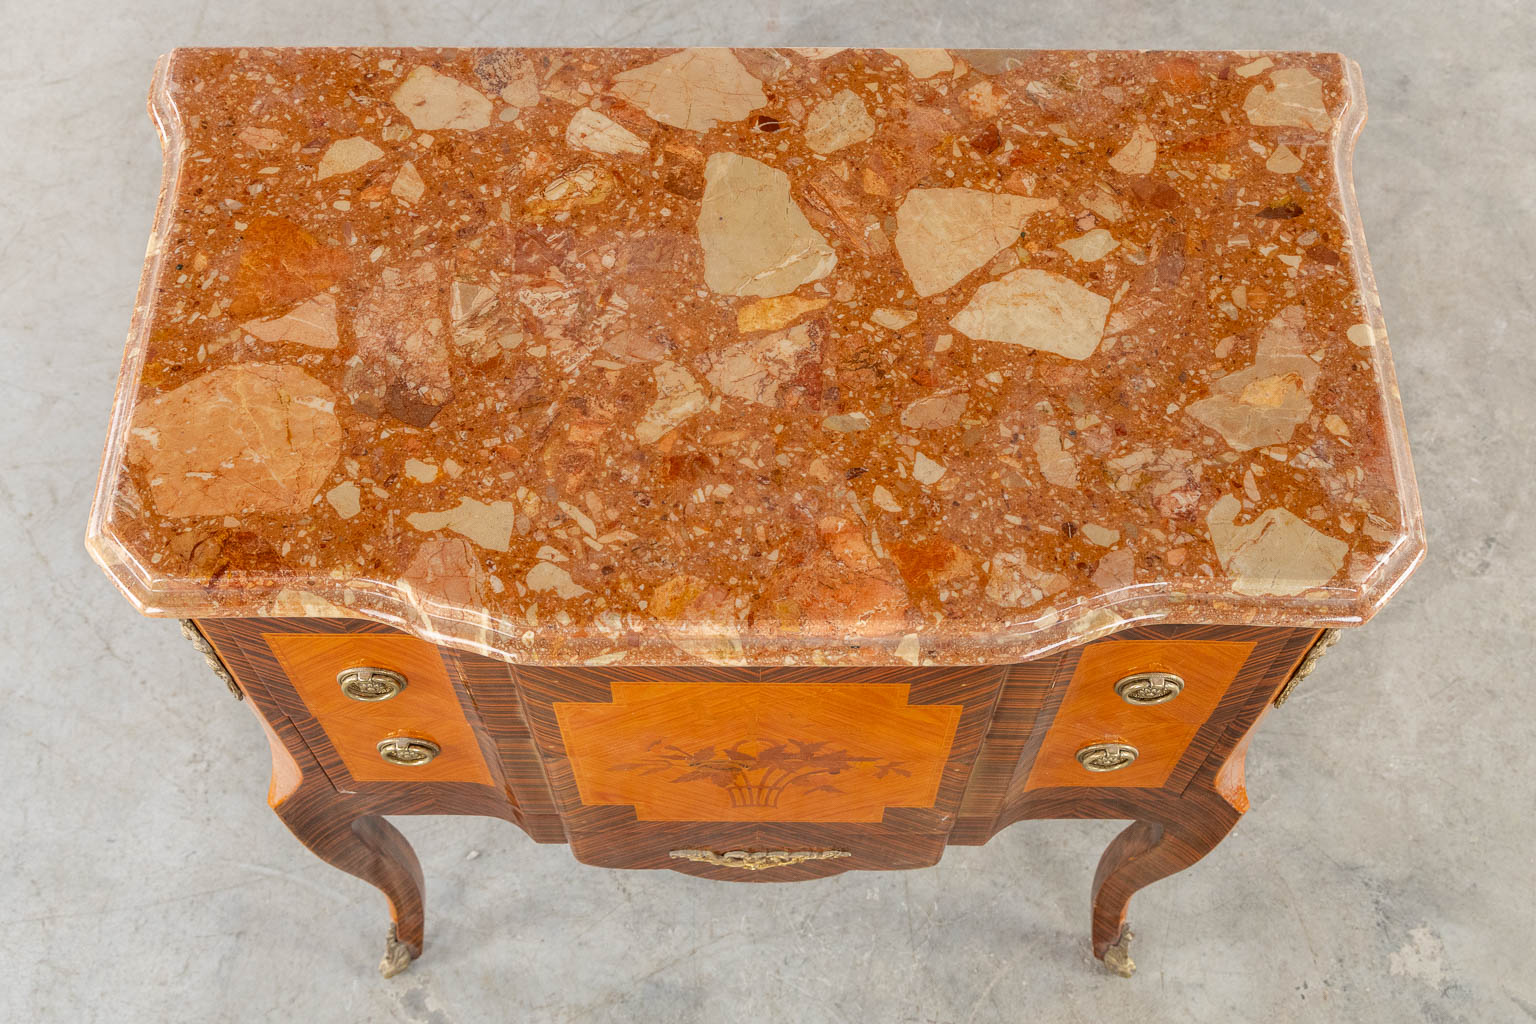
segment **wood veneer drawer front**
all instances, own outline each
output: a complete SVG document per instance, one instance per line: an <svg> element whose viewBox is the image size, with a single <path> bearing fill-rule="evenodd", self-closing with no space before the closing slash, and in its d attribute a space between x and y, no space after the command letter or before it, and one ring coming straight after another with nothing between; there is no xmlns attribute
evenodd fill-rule
<svg viewBox="0 0 1536 1024"><path fill-rule="evenodd" d="M645 669L601 672L522 667L517 676L570 833L626 822L779 822L876 823L895 820L914 830L943 831L949 829L1003 674L1000 668L842 670L767 669L763 670Z"/></svg>
<svg viewBox="0 0 1536 1024"><path fill-rule="evenodd" d="M629 869L668 869L705 877L731 881L783 881L825 876L848 870L884 870L917 868L935 865L943 855L946 838L942 832L915 832L897 825L879 824L806 823L616 824L604 830L576 832L570 838L572 853L579 861L594 866Z"/></svg>
<svg viewBox="0 0 1536 1024"><path fill-rule="evenodd" d="M378 634L267 633L262 635L297 692L326 735L352 780L363 782L416 782L453 781L492 784L493 780L444 663L435 646L414 637ZM408 683L398 695L384 701L362 702L346 697L337 681L338 672L357 667L385 669L403 674ZM425 739L437 745L440 752L424 765L397 765L382 759L377 746L382 739L405 736ZM347 780L333 779L340 788Z"/></svg>
<svg viewBox="0 0 1536 1024"><path fill-rule="evenodd" d="M1223 641L1107 641L1086 646L1034 761L1025 789L1065 786L1155 788L1165 785L1204 723L1212 716L1254 650L1253 642ZM1144 671L1173 673L1185 682L1178 696L1164 703L1147 706L1132 705L1115 692L1116 682ZM1137 749L1136 761L1112 771L1092 772L1077 761L1078 751L1098 743L1129 744Z"/></svg>

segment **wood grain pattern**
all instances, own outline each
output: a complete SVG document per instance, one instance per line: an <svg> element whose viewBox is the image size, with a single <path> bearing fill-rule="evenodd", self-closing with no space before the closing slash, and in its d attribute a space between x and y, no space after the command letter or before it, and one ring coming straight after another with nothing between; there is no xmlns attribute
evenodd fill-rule
<svg viewBox="0 0 1536 1024"><path fill-rule="evenodd" d="M455 813L494 815L516 823L538 841L567 841L578 861L610 867L673 870L705 878L757 882L805 880L851 870L909 868L935 864L947 843L981 843L1016 820L1053 817L1125 818L1134 822L1105 850L1094 885L1092 944L1100 957L1118 935L1132 893L1209 853L1248 807L1241 770L1251 729L1320 631L1272 628L1148 626L1008 667L855 669L692 667L652 668L518 667L458 650L436 650L384 625L356 620L290 620L200 620L199 625L248 696L273 742L272 804L286 825L324 859L382 889L407 949L419 953L423 934L420 872L407 844L381 819L384 814ZM691 715L740 734L742 721L766 721L740 710L735 695L764 695L850 750L880 730L864 720L918 708L939 717L890 732L915 750L947 747L927 806L882 805L864 821L809 820L791 807L770 820L713 820L662 820L690 804L687 800L654 817L642 813L653 796L622 789L601 797L625 803L593 803L578 777L583 730L598 743L615 728L611 718L648 687L676 703L631 738L661 733L697 740L681 726ZM459 719L473 741L484 777L386 780L359 777L337 746L331 694L335 669L313 653L330 649L382 666L422 673L420 662L380 663L387 652L425 646L441 672L431 692L450 698L437 712ZM1084 728L1115 731L1154 752L1154 775L1108 774L1085 786L1055 772L1053 760L1072 754ZM669 857L677 849L845 851L851 856L749 871ZM1171 704L1142 709L1122 702L1111 688L1120 675L1152 668L1178 672L1191 687ZM820 711L852 698L850 706L818 718ZM300 680L330 675L327 687Z"/></svg>
<svg viewBox="0 0 1536 1024"><path fill-rule="evenodd" d="M932 807L963 707L959 705L909 705L909 685L892 683L764 683L614 682L611 703L556 702L552 703L582 804L633 805L639 820L700 821L880 821L887 806Z"/></svg>
<svg viewBox="0 0 1536 1024"><path fill-rule="evenodd" d="M352 780L365 781L460 781L489 784L493 779L462 709L453 684L435 646L410 636L296 634L273 632L263 637L336 751ZM359 666L394 670L409 680L404 690L388 701L360 702L346 697L336 679L342 670ZM378 741L395 736L421 737L437 743L442 751L426 765L400 766L384 761L377 752Z"/></svg>
<svg viewBox="0 0 1536 1024"><path fill-rule="evenodd" d="M514 672L532 728L545 755L548 776L558 797L573 853L584 862L607 867L662 867L685 873L754 882L821 876L848 870L918 866L935 863L941 852L1005 672L998 667L849 669L689 667L685 668L579 668L518 666ZM810 687L869 688L872 696L891 686L905 687L907 708L961 708L935 794L926 806L886 806L875 821L853 823L776 821L753 834L715 822L641 822L634 805L593 805L583 800L556 708L560 704L611 705L615 686L641 683L698 686L701 696L720 686L783 687L786 693L816 693ZM740 849L724 844L749 841L787 844L753 849L860 849L855 857L758 872L738 872L666 858L667 850L678 848Z"/></svg>
<svg viewBox="0 0 1536 1024"><path fill-rule="evenodd" d="M507 785L508 798L515 807L515 821L536 841L543 843L562 843L566 841L565 829L544 771L543 760L528 727L511 667L504 662L454 649L440 648L440 652L454 679L463 686L466 696L477 712L479 725L487 732Z"/></svg>
<svg viewBox="0 0 1536 1024"><path fill-rule="evenodd" d="M1254 648L1251 641L1137 641L1092 645L1083 651L1051 729L1047 733L1025 783L1026 790L1054 786L1158 787L1167 781L1202 724L1211 716ZM1140 707L1129 704L1114 692L1115 683L1126 676L1147 671L1171 671L1184 679L1186 686L1179 696L1161 705ZM1137 760L1122 769L1103 773L1089 772L1074 757L1083 746L1105 742L1129 743L1140 751Z"/></svg>

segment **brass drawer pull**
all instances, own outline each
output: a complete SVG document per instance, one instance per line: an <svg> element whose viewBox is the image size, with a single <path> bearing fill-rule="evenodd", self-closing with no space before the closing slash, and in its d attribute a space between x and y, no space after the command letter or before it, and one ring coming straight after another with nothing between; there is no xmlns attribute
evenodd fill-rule
<svg viewBox="0 0 1536 1024"><path fill-rule="evenodd" d="M377 749L381 757L389 763L401 766L413 767L427 764L440 753L441 749L438 744L422 738L401 736L389 738L381 741L377 744Z"/></svg>
<svg viewBox="0 0 1536 1024"><path fill-rule="evenodd" d="M705 850L682 849L670 851L670 857L737 869L753 871L796 864L813 860L834 859L852 856L851 852L838 850L816 851L767 851L753 852L737 850L721 853Z"/></svg>
<svg viewBox="0 0 1536 1024"><path fill-rule="evenodd" d="M1186 685L1181 677L1168 672L1155 671L1132 674L1117 681L1114 686L1115 693L1128 703L1137 706L1152 706L1168 702L1179 696Z"/></svg>
<svg viewBox="0 0 1536 1024"><path fill-rule="evenodd" d="M388 700L396 696L407 687L406 676L394 671L380 668L359 666L346 669L338 673L337 680L343 693L353 701L374 702Z"/></svg>
<svg viewBox="0 0 1536 1024"><path fill-rule="evenodd" d="M1134 762L1139 755L1138 749L1128 744L1110 742L1092 744L1081 749L1076 753L1076 760L1087 770L1093 772L1108 772L1117 770Z"/></svg>

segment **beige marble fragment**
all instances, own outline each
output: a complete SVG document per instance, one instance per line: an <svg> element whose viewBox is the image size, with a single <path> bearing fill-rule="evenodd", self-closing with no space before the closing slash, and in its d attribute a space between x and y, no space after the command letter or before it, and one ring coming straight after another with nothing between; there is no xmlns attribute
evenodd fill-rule
<svg viewBox="0 0 1536 1024"><path fill-rule="evenodd" d="M1027 562L1027 552L1020 550L1000 552L992 556L985 591L986 598L999 606L1015 608L1028 607L1037 603L1047 596L1056 594L1067 588L1070 581L1063 575L1033 568Z"/></svg>
<svg viewBox="0 0 1536 1024"><path fill-rule="evenodd" d="M285 588L277 592L268 604L265 614L276 617L356 618L356 612L341 607L311 591L299 589Z"/></svg>
<svg viewBox="0 0 1536 1024"><path fill-rule="evenodd" d="M1119 247L1119 243L1107 229L1095 228L1082 235L1058 243L1057 247L1068 253L1074 260L1081 262L1091 262L1098 261Z"/></svg>
<svg viewBox="0 0 1536 1024"><path fill-rule="evenodd" d="M551 562L541 560L526 574L525 581L530 589L537 592L553 591L561 599L569 600L588 593L587 589L575 583L567 570Z"/></svg>
<svg viewBox="0 0 1536 1024"><path fill-rule="evenodd" d="M397 173L391 186L391 194L408 203L415 203L421 199L425 191L425 184L413 162L406 161Z"/></svg>
<svg viewBox="0 0 1536 1024"><path fill-rule="evenodd" d="M1272 59L1266 56L1262 56L1250 62L1234 68L1235 73L1242 77L1253 77L1273 67L1274 63Z"/></svg>
<svg viewBox="0 0 1536 1024"><path fill-rule="evenodd" d="M1243 509L1240 500L1228 494L1218 500L1205 519L1218 560L1231 579L1232 590L1250 596L1292 596L1327 583L1342 566L1349 544L1322 533L1286 509L1269 508L1245 526L1235 522Z"/></svg>
<svg viewBox="0 0 1536 1024"><path fill-rule="evenodd" d="M1323 96L1321 81L1304 68L1293 68L1273 71L1270 76L1271 85L1257 84L1247 94L1243 106L1250 122L1257 126L1282 126L1308 128L1318 131L1327 131L1332 125Z"/></svg>
<svg viewBox="0 0 1536 1024"><path fill-rule="evenodd" d="M654 120L674 127L701 132L712 130L718 122L737 122L768 102L760 81L751 75L728 48L687 48L649 64L616 74L610 91L638 107Z"/></svg>
<svg viewBox="0 0 1536 1024"><path fill-rule="evenodd" d="M141 404L134 412L127 459L141 470L153 505L160 514L173 518L272 513L306 513L339 457L342 432L334 411L335 393L296 366L249 363L214 370Z"/></svg>
<svg viewBox="0 0 1536 1024"><path fill-rule="evenodd" d="M575 113L568 125L565 135L566 143L574 148L605 154L644 155L649 152L649 145L632 132L598 111L588 108L582 108Z"/></svg>
<svg viewBox="0 0 1536 1024"><path fill-rule="evenodd" d="M645 444L654 443L665 434L705 408L708 403L701 385L682 367L670 361L657 363L652 372L656 388L656 399L648 409L635 429L636 440Z"/></svg>
<svg viewBox="0 0 1536 1024"><path fill-rule="evenodd" d="M936 48L886 48L886 52L896 57L906 64L913 76L919 79L925 79L954 70L954 60L947 50Z"/></svg>
<svg viewBox="0 0 1536 1024"><path fill-rule="evenodd" d="M917 314L910 311L882 307L875 310L871 315L872 322L892 330L902 330L911 325L917 318Z"/></svg>
<svg viewBox="0 0 1536 1024"><path fill-rule="evenodd" d="M391 95L391 101L411 122L418 131L459 130L475 130L487 127L490 122L491 100L469 85L426 66L418 66Z"/></svg>
<svg viewBox="0 0 1536 1024"><path fill-rule="evenodd" d="M317 170L317 180L348 173L364 166L383 156L383 150L365 138L353 137L339 140L331 144L322 155Z"/></svg>
<svg viewBox="0 0 1536 1024"><path fill-rule="evenodd" d="M1138 124L1133 130L1129 140L1115 153L1107 161L1114 170L1127 175L1147 175L1154 169L1157 153L1157 140L1150 128L1144 124Z"/></svg>
<svg viewBox="0 0 1536 1024"><path fill-rule="evenodd" d="M262 341L269 343L287 342L323 349L335 349L338 344L337 309L336 299L328 293L323 293L302 303L282 316L248 321L240 325L242 329Z"/></svg>
<svg viewBox="0 0 1536 1024"><path fill-rule="evenodd" d="M824 418L821 425L823 429L840 433L853 433L868 430L870 422L866 414L858 412L843 414L835 414Z"/></svg>
<svg viewBox="0 0 1536 1024"><path fill-rule="evenodd" d="M605 202L613 192L617 182L613 172L598 164L588 163L560 173L524 201L529 212L537 215L560 213Z"/></svg>
<svg viewBox="0 0 1536 1024"><path fill-rule="evenodd" d="M848 47L794 47L789 51L812 60L822 60L845 51Z"/></svg>
<svg viewBox="0 0 1536 1024"><path fill-rule="evenodd" d="M1273 173L1282 174L1292 174L1300 171L1303 165L1302 159L1287 146L1282 144L1276 148L1266 161L1266 169Z"/></svg>
<svg viewBox="0 0 1536 1024"><path fill-rule="evenodd" d="M496 300L497 294L495 289L471 282L455 281L450 292L450 316L453 326L459 327L488 310Z"/></svg>
<svg viewBox="0 0 1536 1024"><path fill-rule="evenodd" d="M1077 465L1074 456L1063 447L1061 432L1056 426L1046 424L1038 426L1034 448L1042 474L1048 482L1058 486L1074 488L1078 486Z"/></svg>
<svg viewBox="0 0 1536 1024"><path fill-rule="evenodd" d="M938 482L947 472L947 467L920 451L915 454L913 468L913 477L920 483L926 486L930 486Z"/></svg>
<svg viewBox="0 0 1536 1024"><path fill-rule="evenodd" d="M1084 206L1098 217L1111 223L1119 221L1125 214L1125 210L1115 197L1101 186L1090 193L1083 196L1081 200Z"/></svg>
<svg viewBox="0 0 1536 1024"><path fill-rule="evenodd" d="M435 464L412 458L407 458L404 464L404 471L407 476L420 483L430 483L436 479L439 471Z"/></svg>
<svg viewBox="0 0 1536 1024"><path fill-rule="evenodd" d="M735 295L778 296L833 273L837 256L790 196L790 180L785 173L752 158L723 152L710 155L705 167L705 187L697 228L704 255L706 285L717 293Z"/></svg>
<svg viewBox="0 0 1536 1024"><path fill-rule="evenodd" d="M900 421L903 426L912 429L941 429L950 427L958 423L968 403L969 393L963 390L953 390L933 394L910 403L901 413Z"/></svg>
<svg viewBox="0 0 1536 1024"><path fill-rule="evenodd" d="M1080 531L1084 537L1094 544L1101 547L1110 547L1119 540L1120 534L1119 530L1110 529L1094 523L1086 523L1081 526Z"/></svg>
<svg viewBox="0 0 1536 1024"><path fill-rule="evenodd" d="M966 188L911 189L897 210L895 247L918 295L929 296L946 290L992 259L999 251L1017 241L1023 225L1033 213L1056 208L1058 201Z"/></svg>
<svg viewBox="0 0 1536 1024"><path fill-rule="evenodd" d="M356 483L351 481L345 481L326 491L326 499L341 519L350 519L361 511L360 489Z"/></svg>
<svg viewBox="0 0 1536 1024"><path fill-rule="evenodd" d="M473 547L468 541L458 538L429 538L421 541L399 580L417 602L458 610L485 608L490 586L488 575Z"/></svg>
<svg viewBox="0 0 1536 1024"><path fill-rule="evenodd" d="M436 512L417 512L407 516L407 522L416 529L425 532L447 529L486 549L506 552L509 547L517 513L517 505L509 501L482 502L474 498L462 497L455 508Z"/></svg>
<svg viewBox="0 0 1536 1024"><path fill-rule="evenodd" d="M903 509L888 489L882 485L877 485L872 491L872 499L875 505L885 511L892 513L901 513Z"/></svg>
<svg viewBox="0 0 1536 1024"><path fill-rule="evenodd" d="M870 138L876 130L876 124L863 102L855 93L845 88L818 104L806 118L804 134L807 145L817 153L827 154Z"/></svg>
<svg viewBox="0 0 1536 1024"><path fill-rule="evenodd" d="M950 325L973 339L1003 342L1048 351L1077 361L1092 355L1101 340L1111 304L1109 300L1060 275L1040 270L1020 269L979 287L970 302L950 321Z"/></svg>
<svg viewBox="0 0 1536 1024"><path fill-rule="evenodd" d="M1098 562L1092 578L1095 585L1104 592L1113 592L1132 585L1135 581L1135 553L1127 547L1107 552Z"/></svg>
<svg viewBox="0 0 1536 1024"><path fill-rule="evenodd" d="M261 151L265 151L277 148L284 142L284 137L281 132L270 128L249 126L242 129L237 133L237 137L240 141L254 149Z"/></svg>
<svg viewBox="0 0 1536 1024"><path fill-rule="evenodd" d="M1214 381L1210 396L1187 406L1188 414L1220 435L1238 452L1289 441L1298 425L1306 421L1313 407L1310 395L1321 368L1308 354L1309 344L1304 336L1305 312L1301 305L1284 308L1267 324L1258 344L1254 364Z"/></svg>
<svg viewBox="0 0 1536 1024"><path fill-rule="evenodd" d="M701 357L700 364L709 383L725 395L768 406L780 405L780 388L799 375L802 365L816 352L816 339L809 324L800 324L790 328L739 342L720 351Z"/></svg>

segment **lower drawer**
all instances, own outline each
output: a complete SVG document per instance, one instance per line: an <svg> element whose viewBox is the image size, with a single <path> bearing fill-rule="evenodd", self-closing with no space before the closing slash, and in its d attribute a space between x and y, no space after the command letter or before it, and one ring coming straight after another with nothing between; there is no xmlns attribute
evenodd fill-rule
<svg viewBox="0 0 1536 1024"><path fill-rule="evenodd" d="M946 833L916 830L897 824L844 825L811 823L729 824L666 824L614 821L599 829L573 833L569 838L573 855L583 863L609 868L669 869L703 877L735 881L787 881L826 876L848 870L884 870L926 867L938 863L946 842Z"/></svg>

